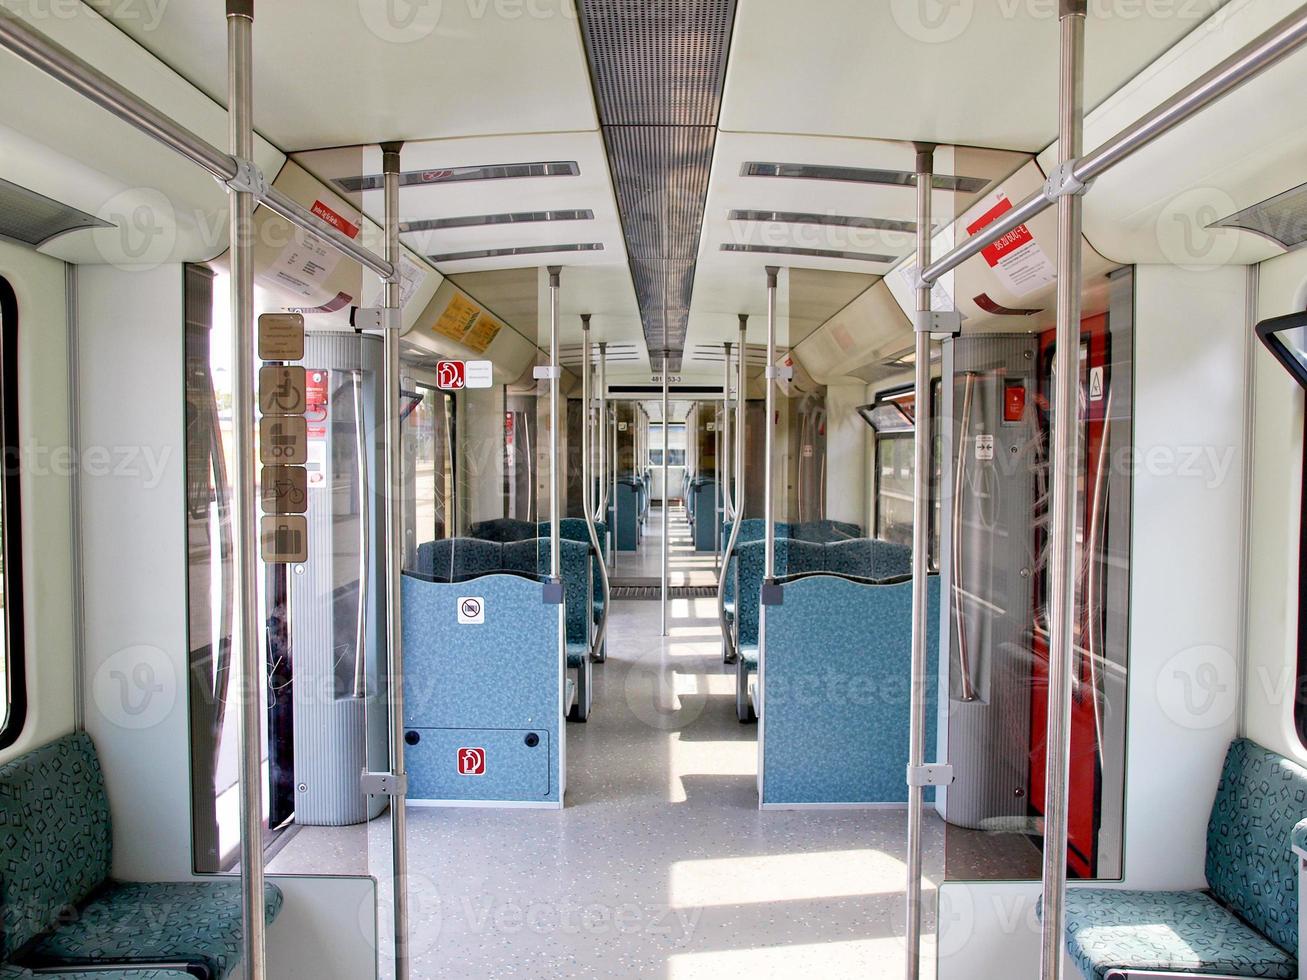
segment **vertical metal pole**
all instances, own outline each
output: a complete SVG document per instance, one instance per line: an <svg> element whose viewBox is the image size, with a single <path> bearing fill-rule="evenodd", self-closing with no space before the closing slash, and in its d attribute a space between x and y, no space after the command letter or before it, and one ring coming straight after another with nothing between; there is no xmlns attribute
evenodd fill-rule
<svg viewBox="0 0 1307 980"><path fill-rule="evenodd" d="M1058 198L1057 320L1055 353L1052 518L1049 532L1051 548L1049 579L1050 653L1048 682L1041 978L1059 980L1063 977L1070 748L1070 725L1075 594L1075 517L1079 432L1079 361L1081 306L1081 234L1082 200L1078 194L1066 194ZM1086 0L1061 0L1060 11L1059 163L1079 157L1082 150L1083 124L1083 61Z"/></svg>
<svg viewBox="0 0 1307 980"><path fill-rule="evenodd" d="M385 505L386 577L389 716L390 764L399 793L390 799L395 973L396 980L408 980L410 969L408 922L407 839L406 829L404 713L402 607L402 583L404 536L402 421L400 411L401 391L399 245L399 184L401 143L382 143L383 165L385 257L398 271L384 286L384 303L388 314L383 338L385 413Z"/></svg>
<svg viewBox="0 0 1307 980"><path fill-rule="evenodd" d="M774 397L778 370L776 366L776 298L779 267L767 267L767 295L768 311L765 410L766 416L765 430L764 510L765 532L765 561L764 578L768 581L775 579L774 449L775 431L776 426Z"/></svg>
<svg viewBox="0 0 1307 980"><path fill-rule="evenodd" d="M667 610L669 586L669 512L670 508L669 463L669 367L670 351L665 349L662 353L662 456L663 486L661 558L661 632L664 637L668 635Z"/></svg>
<svg viewBox="0 0 1307 980"><path fill-rule="evenodd" d="M736 452L735 467L736 491L734 497L736 523L744 519L745 495L744 491L745 471L746 366L746 342L748 314L740 314L739 319L737 379L736 402Z"/></svg>
<svg viewBox="0 0 1307 980"><path fill-rule="evenodd" d="M582 430L582 478L583 512L591 546L596 557L602 556L602 551L595 522L591 464L591 428L592 422L591 371L590 315L585 313L582 317L583 336L582 398L584 415ZM606 565L599 561L600 582L604 604L604 610L593 638L590 654L595 661L607 659L604 644L609 614L611 610L611 589Z"/></svg>
<svg viewBox="0 0 1307 980"><path fill-rule="evenodd" d="M931 287L925 286L917 288L915 347L914 506L912 572L913 587L911 641L911 713L909 739L908 786L906 969L907 980L918 980L921 974L923 830L924 789L912 775L925 764L927 661L927 587L929 541L931 417L929 406L930 368L930 335L927 315L931 310ZM918 144L916 159L917 217L917 269L929 266L931 252L933 169L934 145Z"/></svg>
<svg viewBox="0 0 1307 980"><path fill-rule="evenodd" d="M722 443L720 475L723 491L723 520L734 520L735 509L732 478L732 458L733 454L731 420L732 405L731 394L733 345L730 341L723 343L724 357Z"/></svg>
<svg viewBox="0 0 1307 980"><path fill-rule="evenodd" d="M582 505L588 525L593 523L593 488L591 484L592 468L591 452L592 446L591 433L593 410L591 393L592 351L590 339L591 314L583 314L581 318L582 324L582 399L583 411L581 464L582 486Z"/></svg>
<svg viewBox="0 0 1307 980"><path fill-rule="evenodd" d="M255 461L254 303L253 290L253 193L234 190L230 195L232 358L234 373L233 409L234 413L233 547L237 589L234 604L240 672L239 787L243 942L243 968L249 980L264 980L266 975L263 844L262 738L263 699L258 681L262 646L258 621L257 576L258 572ZM253 159L253 87L252 50L253 0L227 0L229 138L231 154L240 160Z"/></svg>
<svg viewBox="0 0 1307 980"><path fill-rule="evenodd" d="M608 503L610 498L607 482L608 460L608 426L606 368L606 342L600 341L598 345L599 357L598 386L599 384L597 431L599 439L598 456L598 472L599 500L597 515L606 525L610 524L607 515ZM609 532L613 530L610 525Z"/></svg>
<svg viewBox="0 0 1307 980"><path fill-rule="evenodd" d="M548 270L550 295L550 360L549 373L550 452L550 578L555 582L561 581L560 526L560 499L561 487L559 457L559 428L560 424L559 387L559 294L561 266L549 266Z"/></svg>

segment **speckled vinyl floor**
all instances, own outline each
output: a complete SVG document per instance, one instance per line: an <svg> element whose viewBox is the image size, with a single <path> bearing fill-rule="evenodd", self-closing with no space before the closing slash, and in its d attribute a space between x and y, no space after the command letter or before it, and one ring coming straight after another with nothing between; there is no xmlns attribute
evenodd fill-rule
<svg viewBox="0 0 1307 980"><path fill-rule="evenodd" d="M409 853L414 976L418 978L712 978L901 978L906 813L902 810L758 812L756 788L756 727L735 720L733 676L721 662L715 598L671 601L668 638L661 637L658 601L615 602L606 663L595 667L595 706L589 723L567 725L568 787L564 811L409 808ZM383 877L388 865L389 820L385 816L366 828L304 829L269 864L273 872L366 873L369 841L373 872ZM931 815L928 825L928 870L937 865L943 826Z"/></svg>

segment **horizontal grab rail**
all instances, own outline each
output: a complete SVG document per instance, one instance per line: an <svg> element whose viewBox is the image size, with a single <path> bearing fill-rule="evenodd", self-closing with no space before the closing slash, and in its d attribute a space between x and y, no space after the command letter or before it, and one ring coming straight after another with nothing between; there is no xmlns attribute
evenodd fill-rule
<svg viewBox="0 0 1307 980"><path fill-rule="evenodd" d="M145 101L64 47L28 25L11 12L0 8L0 46L105 109L113 115L195 163L225 184L237 177L240 168L234 156L221 150ZM395 266L333 227L275 188L269 188L258 202L295 225L325 240L339 251L388 281L395 276Z"/></svg>
<svg viewBox="0 0 1307 980"><path fill-rule="evenodd" d="M1078 159L1072 171L1075 183L1086 184L1243 84L1264 72L1307 42L1307 8L1284 19L1102 144ZM1057 198L1041 189L927 266L921 274L922 281L932 284L973 256L1052 206Z"/></svg>

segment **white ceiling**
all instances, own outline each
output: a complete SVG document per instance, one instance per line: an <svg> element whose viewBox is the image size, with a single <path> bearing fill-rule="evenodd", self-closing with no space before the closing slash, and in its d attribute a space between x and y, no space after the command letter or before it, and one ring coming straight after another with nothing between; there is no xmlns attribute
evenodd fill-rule
<svg viewBox="0 0 1307 980"><path fill-rule="evenodd" d="M587 67L572 0L432 0L409 3L402 0L283 0L257 4L254 33L256 128L285 151L406 139L425 139L595 129L597 124ZM226 104L225 22L217 0L168 0L164 4L98 3L124 31L185 75L218 102Z"/></svg>
<svg viewBox="0 0 1307 980"><path fill-rule="evenodd" d="M687 347L735 338L738 313L752 314L750 342L763 340L766 264L802 271L804 289L781 276L780 345L797 343L844 298L891 268L892 263L721 252L723 242L748 242L874 251L897 261L913 248L908 236L813 225L731 223L731 208L827 213L913 220L912 188L740 176L745 160L912 169L911 139L940 141L937 170L1000 180L1054 140L1057 0L739 0L695 282ZM439 0L409 4L387 0L317 0L311 5L261 2L255 27L256 127L281 151L352 146L352 150L296 155L319 176L377 172L376 141L405 139L404 169L554 160L577 160L581 175L411 187L401 195L403 219L589 208L594 221L496 225L409 235L406 243L425 253L565 242L603 242L604 250L441 263L441 272L482 277L490 294L476 297L496 309L492 272L563 264L562 343L580 341L579 313L593 313L593 338L644 345L578 22L570 0ZM1161 142L1133 168L1112 176L1112 205L1086 205L1086 236L1112 258L1130 262L1132 248L1166 216L1186 187L1242 188L1237 204L1293 185L1301 141L1286 135L1278 149L1266 133L1297 131L1282 113L1291 111L1294 69L1275 112L1249 93L1214 117L1216 161ZM1156 102L1159 83L1143 85L1188 49L1211 52L1242 26L1282 17L1303 0L1179 0L1165 3L1092 3L1087 35L1086 102L1104 108L1087 124L1088 138ZM220 104L226 100L225 24L214 0L170 0L165 4L98 4L124 32ZM67 130L65 152L96 156L84 143L98 140L117 171L142 138L106 139L103 127L59 125L62 104L35 99L4 109L0 121L51 145L49 129ZM965 195L936 193L936 220L957 215L969 202ZM536 273L536 323L513 324L531 337L548 310L543 273ZM1257 152L1219 133L1260 124ZM104 68L129 83L136 78L125 56ZM171 112L179 95L140 81ZM35 26L57 36L70 28L49 18ZM381 216L374 194L359 203L374 218ZM173 177L156 166L156 150L141 171ZM831 276L830 290L814 284L822 273ZM524 290L513 277L504 298ZM647 358L628 372L648 375ZM1266 149L1275 168L1260 167Z"/></svg>
<svg viewBox="0 0 1307 980"><path fill-rule="evenodd" d="M936 142L1040 151L1055 138L1058 46L1058 0L809 0L739 0L720 127L731 132L786 133ZM1091 109L1223 5L1226 0L1178 0L1165 3L1091 2L1086 32L1085 104Z"/></svg>

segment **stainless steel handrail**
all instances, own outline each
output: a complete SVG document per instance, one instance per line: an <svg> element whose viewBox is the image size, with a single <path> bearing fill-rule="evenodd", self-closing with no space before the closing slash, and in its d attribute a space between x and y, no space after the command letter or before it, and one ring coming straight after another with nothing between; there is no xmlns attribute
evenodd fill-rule
<svg viewBox="0 0 1307 980"><path fill-rule="evenodd" d="M354 697L363 698L367 695L366 672L366 658L367 638L366 621L368 604L370 597L368 584L370 576L371 547L370 522L371 511L370 488L368 478L366 430L364 416L362 371L355 369L351 373L355 414L355 432L357 451L357 468L359 503L359 580L356 616L356 657L353 689Z"/></svg>
<svg viewBox="0 0 1307 980"><path fill-rule="evenodd" d="M976 376L973 372L966 372L957 448L952 507L952 617L955 625L959 656L959 670L962 702L971 702L977 699L972 673L965 625L963 621L963 594L961 586L962 526L962 495L964 491L966 454ZM921 419L921 409L919 405L916 412L918 425Z"/></svg>
<svg viewBox="0 0 1307 980"><path fill-rule="evenodd" d="M1088 153L1078 158L1073 170L1074 179L1081 183L1088 183L1249 80L1256 77L1301 47L1307 40L1307 8L1283 19L1270 29L1225 59L1155 108ZM1040 190L926 267L921 274L925 283L933 283L988 246L1052 206L1057 198L1047 196Z"/></svg>
<svg viewBox="0 0 1307 980"><path fill-rule="evenodd" d="M118 118L200 166L221 182L226 183L234 179L240 170L236 154L224 152L145 101L71 51L28 25L11 12L0 8L0 46L80 94ZM335 248L385 279L395 276L395 265L377 255L324 221L277 189L271 187L258 202L299 227L325 240ZM251 140L250 153L242 159L252 159L253 144Z"/></svg>
<svg viewBox="0 0 1307 980"><path fill-rule="evenodd" d="M590 470L591 434L593 409L590 385L592 369L591 358L590 325L591 316L587 314L582 316L583 353L582 364L582 399L583 411L582 434L582 508L589 538L600 570L604 608L589 651L591 659L598 662L605 661L604 644L611 607L611 591L606 562L598 536L592 504L592 487Z"/></svg>

